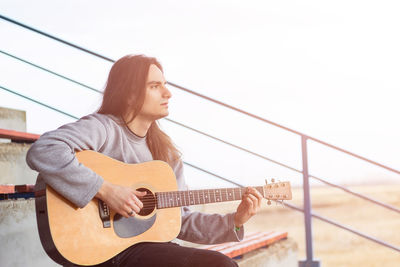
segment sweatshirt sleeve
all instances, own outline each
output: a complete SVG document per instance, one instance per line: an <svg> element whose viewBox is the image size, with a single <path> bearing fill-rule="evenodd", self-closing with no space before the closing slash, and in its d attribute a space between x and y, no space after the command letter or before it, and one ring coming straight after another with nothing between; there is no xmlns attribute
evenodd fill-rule
<svg viewBox="0 0 400 267"><path fill-rule="evenodd" d="M48 132L42 135L31 147L27 152L26 161L30 168L37 171L46 183L62 195L80 208L84 207L96 194L100 188L104 180L93 171L79 163L75 156L75 151L88 150L99 151L106 141L107 137L106 129L103 123L93 115L88 115L73 123L67 124L53 131Z"/></svg>
<svg viewBox="0 0 400 267"><path fill-rule="evenodd" d="M198 212L193 212L187 207L182 207L182 223L181 230L177 238L187 241L202 244L214 244L232 241L242 241L244 234L244 227L242 226L239 231L235 231L234 218L235 212L223 215L219 214L209 214ZM189 190L185 182L183 172L183 165L181 160L175 167L174 170L177 179L179 190Z"/></svg>

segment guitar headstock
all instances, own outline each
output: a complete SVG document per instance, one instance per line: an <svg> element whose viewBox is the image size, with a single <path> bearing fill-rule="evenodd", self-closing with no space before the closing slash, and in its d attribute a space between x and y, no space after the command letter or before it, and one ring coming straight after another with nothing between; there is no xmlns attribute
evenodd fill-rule
<svg viewBox="0 0 400 267"><path fill-rule="evenodd" d="M265 197L268 201L268 204L270 204L270 200L290 200L292 199L292 195L290 182L287 181L283 182L275 182L273 178L271 183L265 183L267 184L263 186L264 199Z"/></svg>

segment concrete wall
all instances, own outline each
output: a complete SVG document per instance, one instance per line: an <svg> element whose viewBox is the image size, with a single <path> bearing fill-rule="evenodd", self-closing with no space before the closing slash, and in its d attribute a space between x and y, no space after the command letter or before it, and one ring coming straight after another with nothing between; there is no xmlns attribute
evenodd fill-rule
<svg viewBox="0 0 400 267"><path fill-rule="evenodd" d="M0 201L0 238L1 242L0 257L0 266L5 267L18 267L22 266L45 267L60 266L51 260L47 255L41 245L36 223L36 217L34 203L34 199L30 199L28 200L6 200Z"/></svg>
<svg viewBox="0 0 400 267"><path fill-rule="evenodd" d="M297 267L298 265L297 255L298 249L297 243L293 239L289 238L275 243L265 248L260 248L244 255L243 258L237 260L239 267Z"/></svg>
<svg viewBox="0 0 400 267"><path fill-rule="evenodd" d="M29 168L25 160L26 154L31 144L9 143L0 143L0 184L35 184L37 175L37 173Z"/></svg>
<svg viewBox="0 0 400 267"><path fill-rule="evenodd" d="M35 184L37 173L31 170L27 165L25 161L26 153L31 145L25 144L13 143L5 139L1 139L0 144L0 184ZM0 128L25 132L26 130L26 115L25 111L18 110L0 107Z"/></svg>
<svg viewBox="0 0 400 267"><path fill-rule="evenodd" d="M0 128L24 132L26 131L26 112L24 111L6 108L0 107Z"/></svg>
<svg viewBox="0 0 400 267"><path fill-rule="evenodd" d="M0 266L5 267L15 267L24 266L43 267L58 266L46 254L41 245L37 228L34 199L24 200L6 200L0 201L0 239L1 243L0 256ZM29 168L25 161L26 153L30 146L29 144L15 143L3 139L0 143L0 184L35 184L37 173ZM24 111L0 108L0 128L19 131L26 131L26 116Z"/></svg>

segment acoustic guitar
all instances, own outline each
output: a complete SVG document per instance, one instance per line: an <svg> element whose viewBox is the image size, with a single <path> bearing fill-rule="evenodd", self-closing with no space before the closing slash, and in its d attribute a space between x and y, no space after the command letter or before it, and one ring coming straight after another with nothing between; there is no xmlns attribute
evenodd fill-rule
<svg viewBox="0 0 400 267"><path fill-rule="evenodd" d="M133 217L125 218L109 209L105 203L95 197L83 208L79 208L63 197L49 186L38 188L35 199L37 220L40 239L47 254L56 262L64 266L72 264L87 265L99 264L108 260L132 245L142 242L168 242L177 237L180 231L181 223L181 207L186 206L229 201L241 200L246 188L225 188L197 190L178 191L175 175L171 167L163 161L153 161L137 164L127 164L113 159L97 152L87 150L75 153L78 161L98 174L111 183L134 188L134 189L148 192L141 200L144 205L140 213ZM289 182L281 182L255 187L267 200L288 200L292 198L290 184Z"/></svg>

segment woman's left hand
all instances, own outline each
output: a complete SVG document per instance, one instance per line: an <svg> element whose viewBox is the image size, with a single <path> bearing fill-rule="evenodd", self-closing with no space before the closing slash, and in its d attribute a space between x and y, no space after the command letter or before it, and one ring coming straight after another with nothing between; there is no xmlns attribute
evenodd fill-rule
<svg viewBox="0 0 400 267"><path fill-rule="evenodd" d="M254 215L257 213L260 208L263 197L262 196L258 191L251 187L247 187L246 193L242 195L242 200L238 207L234 218L234 222L236 227L240 227L246 222Z"/></svg>

